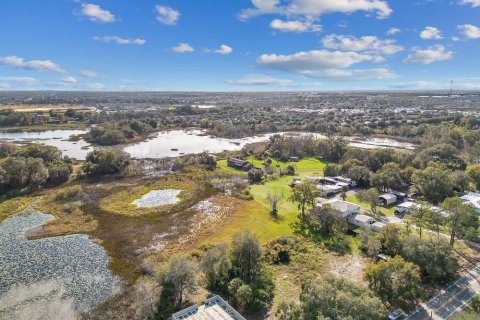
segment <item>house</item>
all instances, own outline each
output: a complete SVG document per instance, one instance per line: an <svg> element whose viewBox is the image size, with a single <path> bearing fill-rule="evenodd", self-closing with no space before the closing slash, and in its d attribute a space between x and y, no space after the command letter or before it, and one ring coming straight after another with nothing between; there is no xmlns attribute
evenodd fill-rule
<svg viewBox="0 0 480 320"><path fill-rule="evenodd" d="M411 214L412 210L417 206L417 204L413 202L407 201L408 202L404 202L398 205L396 211L395 209L395 213L396 215L403 214Z"/></svg>
<svg viewBox="0 0 480 320"><path fill-rule="evenodd" d="M333 200L327 201L320 204L318 205L321 206L328 205L336 212L338 216L348 222L356 215L357 215L360 210L360 206L356 204L349 202L335 199Z"/></svg>
<svg viewBox="0 0 480 320"><path fill-rule="evenodd" d="M356 214L350 221L350 223L358 227L366 228L370 228L370 227L375 221L372 217L362 214Z"/></svg>
<svg viewBox="0 0 480 320"><path fill-rule="evenodd" d="M480 214L480 192L470 192L461 197L461 199L465 202L463 203L468 203L473 205L476 209L479 214Z"/></svg>
<svg viewBox="0 0 480 320"><path fill-rule="evenodd" d="M397 197L397 202L404 202L406 200L407 196L407 194L402 192L397 191L391 191L393 192L389 192Z"/></svg>
<svg viewBox="0 0 480 320"><path fill-rule="evenodd" d="M342 188L340 186L328 185L317 185L317 189L319 190L319 195L322 197L330 197L341 192L342 192Z"/></svg>
<svg viewBox="0 0 480 320"><path fill-rule="evenodd" d="M394 195L390 193L386 193L384 194L379 196L379 200L383 206L388 206L396 203L397 201L397 197Z"/></svg>
<svg viewBox="0 0 480 320"><path fill-rule="evenodd" d="M317 178L318 183L322 184L337 185L338 182L334 179L330 177L319 177L321 178Z"/></svg>
<svg viewBox="0 0 480 320"><path fill-rule="evenodd" d="M180 311L172 315L171 319L174 320L242 320L247 320L242 316L238 312L219 296L217 295L213 297L206 300L202 306L195 305Z"/></svg>
<svg viewBox="0 0 480 320"><path fill-rule="evenodd" d="M253 168L253 165L250 163L246 161L240 159L232 158L228 158L227 161L227 165L232 168L244 171L248 171Z"/></svg>
<svg viewBox="0 0 480 320"><path fill-rule="evenodd" d="M375 232L380 232L386 224L381 222L376 222L371 225L371 230Z"/></svg>
<svg viewBox="0 0 480 320"><path fill-rule="evenodd" d="M294 156L290 157L289 156L289 161L292 162L298 162L299 160L299 158L297 157L292 157Z"/></svg>

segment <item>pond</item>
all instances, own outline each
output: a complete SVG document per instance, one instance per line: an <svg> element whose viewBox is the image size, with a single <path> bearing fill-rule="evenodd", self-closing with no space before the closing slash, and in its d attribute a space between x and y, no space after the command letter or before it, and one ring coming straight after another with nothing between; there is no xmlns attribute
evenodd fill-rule
<svg viewBox="0 0 480 320"><path fill-rule="evenodd" d="M40 226L54 217L33 210L28 210L24 213L5 219L0 225L0 319L75 319L80 312L88 310L120 292L121 286L120 280L110 272L107 266L109 257L103 248L84 235L74 235L34 240L28 240L25 233Z"/></svg>
<svg viewBox="0 0 480 320"><path fill-rule="evenodd" d="M183 190L169 189L164 189L162 190L153 190L132 202L132 204L138 207L144 207L148 208L166 205L175 204L181 200L177 197Z"/></svg>
<svg viewBox="0 0 480 320"><path fill-rule="evenodd" d="M47 131L39 131L29 132L25 131L17 132L0 132L0 142L5 141L17 144L39 143L59 148L62 152L64 156L68 156L75 159L85 159L88 152L94 149L87 142L82 139L75 141L69 140L72 136L85 134L87 130L49 130Z"/></svg>

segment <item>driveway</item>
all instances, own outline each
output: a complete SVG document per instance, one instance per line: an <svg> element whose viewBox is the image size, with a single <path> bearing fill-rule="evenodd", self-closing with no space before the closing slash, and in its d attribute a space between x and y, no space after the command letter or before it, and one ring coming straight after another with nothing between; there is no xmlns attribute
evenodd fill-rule
<svg viewBox="0 0 480 320"><path fill-rule="evenodd" d="M480 282L479 278L480 274L480 264L477 264L476 266L466 271L464 275L457 280L447 288L427 302L422 304L418 309L407 317L406 320L429 320L427 319L443 320L450 319L464 308L476 294L480 293Z"/></svg>

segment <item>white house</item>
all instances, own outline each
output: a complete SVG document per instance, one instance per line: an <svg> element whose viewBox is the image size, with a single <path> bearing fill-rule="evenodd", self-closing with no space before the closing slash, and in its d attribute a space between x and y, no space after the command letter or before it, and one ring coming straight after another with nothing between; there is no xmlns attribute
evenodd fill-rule
<svg viewBox="0 0 480 320"><path fill-rule="evenodd" d="M356 226L364 228L370 228L371 225L375 223L375 221L372 217L362 214L358 214L351 218L350 223Z"/></svg>
<svg viewBox="0 0 480 320"><path fill-rule="evenodd" d="M473 205L476 209L479 214L480 214L480 193L478 192L470 192L461 197L461 199L465 202L463 203L468 203Z"/></svg>
<svg viewBox="0 0 480 320"><path fill-rule="evenodd" d="M238 312L219 296L214 296L214 297L207 299L204 304L199 306L195 305L180 311L172 315L172 320L202 320L206 319L217 320L247 320L242 316Z"/></svg>
<svg viewBox="0 0 480 320"><path fill-rule="evenodd" d="M348 222L356 215L357 215L360 210L360 206L356 204L350 202L333 199L335 200L331 200L321 203L323 204L319 204L319 206L330 205L332 209L336 211L339 217L343 219Z"/></svg>
<svg viewBox="0 0 480 320"><path fill-rule="evenodd" d="M340 186L328 185L318 185L316 186L319 191L319 195L322 197L329 197L339 193L343 190L342 189Z"/></svg>

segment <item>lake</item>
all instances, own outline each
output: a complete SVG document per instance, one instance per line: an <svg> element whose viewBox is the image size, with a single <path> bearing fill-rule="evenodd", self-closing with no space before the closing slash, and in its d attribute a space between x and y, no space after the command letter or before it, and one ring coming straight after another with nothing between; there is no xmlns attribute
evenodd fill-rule
<svg viewBox="0 0 480 320"><path fill-rule="evenodd" d="M105 250L85 235L73 235L48 238L37 240L28 240L26 234L29 230L39 227L54 217L37 211L29 209L24 213L13 216L0 223L0 319L10 320L17 319L75 319L80 312L88 310L120 292L121 284L119 278L112 274L107 267L109 258Z"/></svg>
<svg viewBox="0 0 480 320"><path fill-rule="evenodd" d="M324 135L304 132L296 133L291 133L287 132L263 134L245 138L233 139L215 137L207 135L204 130L192 129L190 130L176 130L157 132L153 134L145 141L124 146L124 150L136 159L155 158L176 157L185 154L197 154L206 151L212 153L240 150L246 145L250 143L261 142L267 141L270 137L276 134L289 135L312 135L319 139L325 139ZM0 141L7 141L19 144L34 143L42 143L48 145L55 146L62 150L63 154L76 159L85 159L87 153L93 149L88 143L81 139L77 141L68 140L71 136L85 134L87 131L79 130L51 130L53 131L35 132L0 132ZM344 138L350 141L351 146L363 148L389 148L413 150L416 146L410 143L396 141L392 139L384 138L346 137Z"/></svg>

